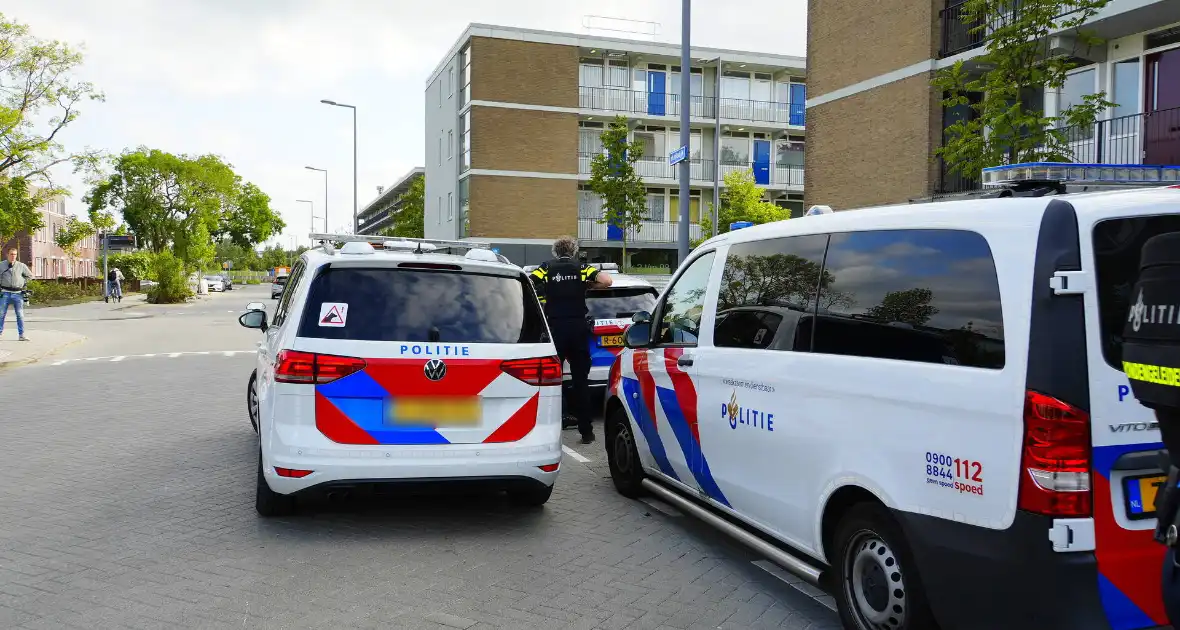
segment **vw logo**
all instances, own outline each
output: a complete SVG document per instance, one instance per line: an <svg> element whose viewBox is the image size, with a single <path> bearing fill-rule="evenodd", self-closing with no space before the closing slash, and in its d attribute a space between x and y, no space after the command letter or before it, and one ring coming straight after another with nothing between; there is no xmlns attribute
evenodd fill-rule
<svg viewBox="0 0 1180 630"><path fill-rule="evenodd" d="M444 362L438 359L432 359L425 364L424 369L424 373L427 378L432 381L440 381L446 374L447 369Z"/></svg>

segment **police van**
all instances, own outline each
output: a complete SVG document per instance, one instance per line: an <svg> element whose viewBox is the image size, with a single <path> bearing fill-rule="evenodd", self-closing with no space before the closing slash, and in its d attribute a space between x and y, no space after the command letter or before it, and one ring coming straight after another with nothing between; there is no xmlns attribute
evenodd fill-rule
<svg viewBox="0 0 1180 630"><path fill-rule="evenodd" d="M984 175L992 198L892 206L817 215L732 231L703 242L680 267L651 313L637 314L625 334L625 349L611 369L605 408L605 443L613 483L625 497L652 493L745 543L834 596L846 629L944 629L1131 630L1165 625L1159 582L1164 547L1153 541L1154 498L1163 478L1160 435L1151 412L1134 400L1121 364L1121 340L1142 245L1150 236L1180 229L1180 169L1034 164L989 169ZM1155 183L1140 189L1074 193L1111 180ZM1145 305L1145 311L1180 322L1180 305Z"/></svg>
<svg viewBox="0 0 1180 630"><path fill-rule="evenodd" d="M521 268L476 243L416 239L385 241L380 237L312 234L325 244L303 253L293 268L273 314L260 303L249 304L239 323L264 333L247 389L249 414L259 434L255 508L264 517L291 513L305 495L342 493L391 485L475 485L506 493L512 502L537 507L549 499L561 465L561 369L536 293ZM464 255L446 252L469 247Z"/></svg>

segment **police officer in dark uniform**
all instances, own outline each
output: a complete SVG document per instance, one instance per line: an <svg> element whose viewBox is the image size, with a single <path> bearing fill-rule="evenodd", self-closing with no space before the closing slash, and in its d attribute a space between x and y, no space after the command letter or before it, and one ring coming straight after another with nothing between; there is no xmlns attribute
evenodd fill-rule
<svg viewBox="0 0 1180 630"><path fill-rule="evenodd" d="M589 346L591 325L587 318L586 292L588 288L605 288L611 286L612 280L609 275L577 259L578 247L576 239L567 236L556 240L552 248L553 259L542 264L532 272L531 278L544 302L545 312L559 358L570 364L573 395L573 404L583 445L594 441L588 397L588 375L591 365Z"/></svg>
<svg viewBox="0 0 1180 630"><path fill-rule="evenodd" d="M1123 334L1123 367L1135 396L1141 403L1155 412L1164 445L1168 454L1168 476L1166 485L1157 501L1157 526L1155 538L1169 547L1163 567L1162 588L1165 607L1172 626L1180 627L1180 567L1177 563L1176 551L1180 543L1180 405L1180 231L1154 236L1146 242L1142 250L1139 277L1131 295L1133 301Z"/></svg>

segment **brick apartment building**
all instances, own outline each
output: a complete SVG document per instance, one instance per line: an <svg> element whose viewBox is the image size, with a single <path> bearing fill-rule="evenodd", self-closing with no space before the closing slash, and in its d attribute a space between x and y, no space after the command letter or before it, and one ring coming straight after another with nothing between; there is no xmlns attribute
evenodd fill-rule
<svg viewBox="0 0 1180 630"><path fill-rule="evenodd" d="M948 175L932 155L943 141L943 128L971 113L968 107L945 109L930 83L936 71L964 59L966 68L981 71L973 60L985 52L986 33L971 34L961 18L964 0L808 0L808 166L805 177L807 204L827 204L837 210L945 196L978 188L977 178ZM1039 103L1049 115L1080 101L1087 94L1103 91L1117 104L1091 128L1067 130L1078 163L1180 163L1180 2L1173 0L1113 0L1085 26L1107 41L1103 46L1085 51L1061 90L1040 90L1025 97ZM1060 53L1076 50L1069 33L1058 33L1050 42L1050 50Z"/></svg>
<svg viewBox="0 0 1180 630"><path fill-rule="evenodd" d="M434 238L466 238L490 242L518 264L533 264L548 256L552 239L564 234L576 235L593 260L619 260L621 231L601 223L602 201L586 188L593 156L602 152L601 132L617 114L628 117L632 137L644 140L645 155L635 166L648 187L648 216L639 232L628 235L628 250L637 264L675 264L676 223L680 206L677 172L666 156L679 146L680 45L473 24L468 27L430 76L426 89L426 236ZM700 214L709 210L717 182L730 170L751 169L767 198L796 212L802 212L805 84L804 58L695 47L691 52L690 200L688 204L693 237L701 235Z"/></svg>
<svg viewBox="0 0 1180 630"><path fill-rule="evenodd" d="M52 198L40 207L43 227L31 234L20 233L4 245L4 252L15 245L19 250L18 258L27 265L37 279L96 277L99 273L97 261L98 236L89 236L77 245L78 257L71 257L55 244L55 236L59 230L64 228L70 217L65 208L65 202L60 198Z"/></svg>
<svg viewBox="0 0 1180 630"><path fill-rule="evenodd" d="M393 217L401 211L405 195L415 181L425 176L425 167L416 167L399 179L396 183L389 187L378 187L378 196L358 212L358 234L367 235L376 235L379 231L391 227Z"/></svg>

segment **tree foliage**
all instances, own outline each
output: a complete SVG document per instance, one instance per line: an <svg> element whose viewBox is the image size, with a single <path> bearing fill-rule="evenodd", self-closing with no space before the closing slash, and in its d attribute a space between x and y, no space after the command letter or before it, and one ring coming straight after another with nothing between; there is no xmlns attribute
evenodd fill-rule
<svg viewBox="0 0 1180 630"><path fill-rule="evenodd" d="M0 181L21 178L43 186L36 193L38 206L50 196L65 193L53 186L50 170L59 164L72 163L76 169L86 169L97 165L98 153L91 151L76 153L67 152L60 138L62 131L79 116L81 104L86 101L102 100L103 96L90 83L77 80L73 75L82 63L82 55L63 42L40 39L31 34L27 26L0 15Z"/></svg>
<svg viewBox="0 0 1180 630"><path fill-rule="evenodd" d="M173 245L186 262L192 263L197 259L185 253L195 247L194 236L202 234L208 239L226 236L239 245L252 246L280 232L286 225L269 204L269 197L252 183L244 182L227 163L212 155L195 156L175 155L154 149L142 148L124 153L112 161L113 173L95 184L86 198L92 217L108 208L115 208L142 245L157 253ZM202 245L201 253L212 247L212 240L206 240Z"/></svg>
<svg viewBox="0 0 1180 630"><path fill-rule="evenodd" d="M18 177L7 181L0 181L0 244L5 243L20 232L30 233L43 227L43 219L39 207L39 195L31 193L28 180L22 177Z"/></svg>
<svg viewBox="0 0 1180 630"><path fill-rule="evenodd" d="M791 212L763 199L763 189L757 184L751 169L729 171L723 178L725 187L720 194L720 207L718 212L719 234L728 232L731 223L745 221L751 222L755 225L789 219ZM710 211L701 217L702 241L712 236L712 210L710 206Z"/></svg>
<svg viewBox="0 0 1180 630"><path fill-rule="evenodd" d="M643 154L643 141L628 142L628 119L620 115L611 122L601 135L603 153L592 158L589 188L603 199L603 216L599 222L622 229L622 252L623 262L627 260L626 248L627 234L633 230L637 232L641 230L643 220L647 214L646 188L635 168L635 163Z"/></svg>
<svg viewBox="0 0 1180 630"><path fill-rule="evenodd" d="M905 290L887 292L880 304L870 308L865 312L865 316L885 322L896 322L919 326L925 325L929 319L938 313L939 309L931 304L933 297L933 292L927 288L914 288Z"/></svg>
<svg viewBox="0 0 1180 630"><path fill-rule="evenodd" d="M71 257L78 257L78 246L81 241L95 233L95 229L90 223L83 221L76 217L70 216L64 226L59 228L54 238L55 244Z"/></svg>
<svg viewBox="0 0 1180 630"><path fill-rule="evenodd" d="M1049 161L1073 161L1073 154L1063 127L1093 125L1101 112L1113 105L1102 91L1091 95L1050 117L1028 95L1042 92L1046 89L1061 89L1069 71L1078 65L1073 54L1050 54L1050 34L1070 30L1076 53L1101 43L1101 39L1079 28L1110 0L1022 0L1013 11L1013 0L968 0L962 6L962 20L974 32L987 36L987 53L973 60L974 65L990 68L981 73L970 71L962 60L938 72L931 84L943 93L945 107L968 107L973 114L946 127L944 145L934 152L947 164L948 172L974 178L986 167L1015 163Z"/></svg>
<svg viewBox="0 0 1180 630"><path fill-rule="evenodd" d="M402 197L401 207L393 217L392 224L379 231L379 235L403 238L424 238L425 192L425 177L416 177Z"/></svg>
<svg viewBox="0 0 1180 630"><path fill-rule="evenodd" d="M127 280L144 280L150 278L151 262L151 254L142 251L134 252L117 252L108 254L107 265L109 269L117 267L121 270Z"/></svg>

